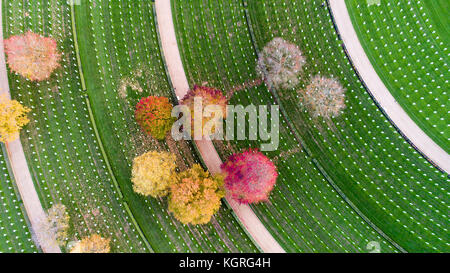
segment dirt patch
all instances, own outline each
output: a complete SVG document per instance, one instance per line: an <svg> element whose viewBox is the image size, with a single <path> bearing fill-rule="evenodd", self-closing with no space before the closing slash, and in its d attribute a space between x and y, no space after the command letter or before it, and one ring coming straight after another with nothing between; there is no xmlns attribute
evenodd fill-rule
<svg viewBox="0 0 450 273"><path fill-rule="evenodd" d="M94 209L93 208L91 212L94 217L96 217L100 214L100 210L97 208Z"/></svg>
<svg viewBox="0 0 450 273"><path fill-rule="evenodd" d="M274 163L278 163L280 160L284 160L291 156L300 152L301 152L301 147L295 147L297 148L290 149L286 151L282 151L279 155L272 158L272 160Z"/></svg>
<svg viewBox="0 0 450 273"><path fill-rule="evenodd" d="M136 155L140 155L152 150L153 147L159 147L161 150L161 146L156 139L155 139L138 128L134 134L132 134L131 140L132 144L134 147L134 151L129 151L131 154L130 158L134 158Z"/></svg>
<svg viewBox="0 0 450 273"><path fill-rule="evenodd" d="M166 142L169 148L170 152L176 156L176 164L180 171L184 171L188 169L188 167L183 158L183 157L178 148L177 145L176 141L172 138L170 134L169 133L166 137Z"/></svg>
<svg viewBox="0 0 450 273"><path fill-rule="evenodd" d="M124 77L120 82L118 92L119 96L123 99L126 99L127 97L127 88L130 87L131 89L140 93L144 92L143 91L142 87L141 87L139 82L136 79L128 77Z"/></svg>
<svg viewBox="0 0 450 273"><path fill-rule="evenodd" d="M194 158L192 154L196 152L189 148L191 147L187 141L181 141L179 142L178 143L178 147L183 151L184 157L190 167L197 163L198 163Z"/></svg>
<svg viewBox="0 0 450 273"><path fill-rule="evenodd" d="M141 80L143 80L147 78L150 78L151 74L149 73L151 73L147 66L143 65L138 65L138 67L132 71L130 75L125 77L121 79L120 80L118 91L119 96L123 99L126 99L128 96L127 89L130 88L134 91L139 93L143 93L144 89L141 84Z"/></svg>
<svg viewBox="0 0 450 273"><path fill-rule="evenodd" d="M217 152L225 159L231 155L234 154L236 154L239 149L236 148L230 141L214 140L213 139L213 143L216 148Z"/></svg>
<svg viewBox="0 0 450 273"><path fill-rule="evenodd" d="M50 18L51 24L52 35L54 38L58 38L62 40L63 40L68 36L67 33L66 26L65 21L66 23L66 18L61 18L61 14L65 15L64 10L65 6L60 4L62 3L57 3L60 1L58 0L55 0L51 1L51 20Z"/></svg>

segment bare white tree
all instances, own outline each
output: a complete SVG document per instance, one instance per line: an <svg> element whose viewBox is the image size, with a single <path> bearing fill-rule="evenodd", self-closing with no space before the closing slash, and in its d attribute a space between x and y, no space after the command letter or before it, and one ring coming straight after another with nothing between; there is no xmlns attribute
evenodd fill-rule
<svg viewBox="0 0 450 273"><path fill-rule="evenodd" d="M310 83L304 90L300 90L299 93L303 105L312 113L314 117L320 116L327 118L339 116L345 108L345 90L338 80L318 75L312 78Z"/></svg>
<svg viewBox="0 0 450 273"><path fill-rule="evenodd" d="M39 221L34 232L35 239L40 246L45 242L51 245L56 245L60 246L64 245L67 240L68 235L69 223L70 219L65 206L61 204L55 204L49 209L45 218Z"/></svg>
<svg viewBox="0 0 450 273"><path fill-rule="evenodd" d="M295 87L299 82L299 76L303 67L306 63L306 59L297 45L288 42L281 38L277 37L267 44L259 55L259 57L256 70L263 78L269 88L281 89L290 89Z"/></svg>

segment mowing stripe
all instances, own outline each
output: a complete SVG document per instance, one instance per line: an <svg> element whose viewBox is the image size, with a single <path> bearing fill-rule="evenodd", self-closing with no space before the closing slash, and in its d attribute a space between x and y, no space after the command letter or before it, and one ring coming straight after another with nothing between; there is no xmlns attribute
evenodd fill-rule
<svg viewBox="0 0 450 273"><path fill-rule="evenodd" d="M1 148L3 155L6 160L5 161L6 167L12 182L11 184L13 188L14 193L19 204L20 210L22 214L27 226L29 231L32 231L32 225L30 219L29 219L19 190L16 184L14 174L10 164L10 160L9 160L7 151L5 145L2 143L0 143ZM42 248L38 245L34 244L35 245L37 250L41 253L43 252Z"/></svg>
<svg viewBox="0 0 450 273"><path fill-rule="evenodd" d="M281 103L277 93L272 87L269 91L270 91L274 98L274 102L280 107L280 111L289 129L293 134L295 138L304 150L308 157L310 157L313 164L319 171L323 175L326 180L345 202L371 227L379 234L401 252L406 252L406 250L404 249L387 235L379 228L353 204L331 178L317 160L312 157L312 154L306 144L298 133L292 126L292 122L289 118L286 111ZM251 21L246 2L246 0L242 0L245 14L246 20L256 55L258 56L259 52L255 38Z"/></svg>
<svg viewBox="0 0 450 273"><path fill-rule="evenodd" d="M143 240L146 246L151 253L155 253L155 252L152 248L142 231L134 216L129 207L128 203L125 201L121 202L124 206L135 227Z"/></svg>
<svg viewBox="0 0 450 273"><path fill-rule="evenodd" d="M37 193L35 187L26 159L21 142L20 138L12 142L6 143L6 153L14 180L21 196L23 204L32 226L36 227L40 221L46 217L45 213ZM0 26L0 94L4 94L10 99L10 93L4 50L3 27L3 23L1 23ZM61 253L60 247L48 242L40 242L43 251L49 253ZM3 0L0 4L0 21L3 22L2 12ZM40 229L33 228L35 232Z"/></svg>
<svg viewBox="0 0 450 273"><path fill-rule="evenodd" d="M173 98L176 103L180 103L178 97L173 86L172 80L168 69L166 60L163 49L160 35L160 31L157 31L157 36L158 42L160 49L163 65L165 69L166 76L168 80L171 87L171 93ZM233 209L228 200L224 199L224 203L229 210L230 210L232 215L239 224L244 232L247 236L260 252L264 252L263 250L247 229ZM203 168L208 169L208 167L202 156L202 155L197 145L194 141L192 146L199 157L199 159ZM156 7L153 1L153 10L155 23L155 27L159 30L159 27L157 18Z"/></svg>
<svg viewBox="0 0 450 273"><path fill-rule="evenodd" d="M71 20L72 32L75 49L76 56L80 77L83 92L87 90L84 75L82 68L81 59L79 51L78 38L76 28L75 9L73 1L75 0L70 0L71 12Z"/></svg>
<svg viewBox="0 0 450 273"><path fill-rule="evenodd" d="M189 85L186 76L177 43L176 33L174 27L170 0L161 0L155 3L156 19L159 20L158 29L161 39L161 50L168 50L164 56L172 83L177 97L183 97L189 89ZM269 232L249 206L240 205L232 200L227 200L238 217L240 223L249 234L251 238L258 243L255 244L265 252L285 252L284 250ZM213 144L210 140L204 140L200 141L195 141L201 156L207 165L210 172L215 173L220 172L220 168L221 160L216 151ZM163 29L162 24L165 28Z"/></svg>
<svg viewBox="0 0 450 273"><path fill-rule="evenodd" d="M397 102L378 75L367 56L354 29L346 4L344 0L336 0L334 1L328 1L329 9L337 30L345 46L347 55L351 63L360 77L367 87L366 89L383 112L389 119L394 126L400 131L402 136L421 154L431 163L448 174L450 173L450 155L446 152L438 145L417 125Z"/></svg>
<svg viewBox="0 0 450 273"><path fill-rule="evenodd" d="M104 159L109 173L115 187L119 194L119 198L122 200L123 199L123 195L120 187L114 175L110 164L106 153L101 140L96 124L92 110L90 103L89 97L87 94L85 97L88 110L91 123L93 127L96 138L99 143L99 145L101 152L102 156Z"/></svg>
<svg viewBox="0 0 450 273"><path fill-rule="evenodd" d="M105 151L103 143L99 134L94 116L92 110L90 100L88 95L85 95L86 103L88 109L90 121L92 126L104 161L107 167L108 173L109 173L117 192L119 195L119 200L125 208L129 217L131 218L133 224L147 248L150 252L154 253L154 251L141 229L123 196L123 194L112 169L107 155ZM72 30L74 37L75 49L78 66L79 73L83 91L86 92L87 90L85 83L80 54L78 44L76 27L75 10L72 0L71 1Z"/></svg>

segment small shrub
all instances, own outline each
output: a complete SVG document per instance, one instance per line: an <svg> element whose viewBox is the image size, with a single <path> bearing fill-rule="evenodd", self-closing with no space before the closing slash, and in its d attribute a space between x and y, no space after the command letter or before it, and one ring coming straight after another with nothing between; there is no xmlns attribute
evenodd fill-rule
<svg viewBox="0 0 450 273"><path fill-rule="evenodd" d="M59 63L61 56L57 48L57 43L53 38L45 37L30 31L25 34L10 37L10 38L4 41L5 51L7 58L7 62L11 70L33 81L41 81L49 78L55 69L59 67Z"/></svg>
<svg viewBox="0 0 450 273"><path fill-rule="evenodd" d="M69 224L70 218L68 214L64 205L60 204L54 204L48 211L45 219L42 219L37 225L37 231L35 232L38 240L41 245L45 243L52 245L56 244L60 246L64 245L68 237Z"/></svg>
<svg viewBox="0 0 450 273"><path fill-rule="evenodd" d="M316 117L320 116L326 118L335 117L340 115L342 111L346 107L345 102L345 90L339 82L335 79L322 76L314 76L312 79L310 84L305 89L300 91L301 100L304 106Z"/></svg>
<svg viewBox="0 0 450 273"><path fill-rule="evenodd" d="M134 191L145 196L160 197L167 195L170 185L174 183L175 175L176 174L175 170L176 166L175 164L176 156L170 153L164 152L150 151L134 159L132 170L132 179Z"/></svg>
<svg viewBox="0 0 450 273"><path fill-rule="evenodd" d="M0 142L9 142L18 139L21 128L30 122L26 115L31 110L28 108L23 106L15 100L10 100L4 95L0 95Z"/></svg>
<svg viewBox="0 0 450 273"><path fill-rule="evenodd" d="M176 118L171 117L171 113L173 107L168 98L164 97L149 96L149 97L142 98L136 107L135 116L137 122L146 133L159 140L163 140L168 132L171 128Z"/></svg>
<svg viewBox="0 0 450 273"><path fill-rule="evenodd" d="M226 163L222 164L221 168L225 176L225 187L227 196L242 204L250 204L268 200L269 195L275 185L278 174L276 167L268 158L256 149L250 149L239 154L235 154L230 157Z"/></svg>
<svg viewBox="0 0 450 273"><path fill-rule="evenodd" d="M70 253L109 253L110 251L110 239L106 239L101 237L100 235L95 234L91 236L84 238L80 241L76 242L72 249L71 249Z"/></svg>
<svg viewBox="0 0 450 273"><path fill-rule="evenodd" d="M299 79L298 79L303 67L306 63L306 59L302 54L301 50L295 45L286 41L280 37L274 39L266 45L259 55L257 66L256 70L264 79L269 88L282 89L290 89L294 87L299 83Z"/></svg>
<svg viewBox="0 0 450 273"><path fill-rule="evenodd" d="M190 169L178 175L178 182L172 185L169 197L169 211L171 211L178 220L185 224L205 224L209 222L211 218L219 209L221 204L221 200L224 196L223 185L223 178L219 176L211 176L208 172L203 170L197 163Z"/></svg>
<svg viewBox="0 0 450 273"><path fill-rule="evenodd" d="M191 112L191 132L193 137L195 128L194 123L194 108L195 98L202 98L202 113L208 105L218 105L222 110L223 118L226 118L227 114L227 106L228 102L226 98L221 91L213 88L202 86L194 86L194 88L187 93L180 103L180 104L188 106ZM213 115L210 117L202 117L202 123L201 128L203 129L208 122L214 118ZM211 129L211 132L215 132L216 129L214 125Z"/></svg>

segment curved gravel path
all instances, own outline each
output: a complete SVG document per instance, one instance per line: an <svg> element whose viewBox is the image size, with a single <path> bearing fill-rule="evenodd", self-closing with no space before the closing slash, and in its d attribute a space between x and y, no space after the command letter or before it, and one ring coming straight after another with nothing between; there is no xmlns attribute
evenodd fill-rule
<svg viewBox="0 0 450 273"><path fill-rule="evenodd" d="M181 59L177 43L172 14L170 0L156 0L155 5L158 25L164 56L168 69L171 81L178 99L182 99L189 90L189 86ZM227 201L230 205L235 213L250 235L263 251L267 253L284 253L284 250L272 236L254 213L249 206L239 204L233 200L227 199ZM208 140L202 140L200 141L195 141L198 149L206 165L211 173L219 173L222 162L212 142Z"/></svg>
<svg viewBox="0 0 450 273"><path fill-rule="evenodd" d="M417 150L436 166L448 174L450 173L450 156L425 133L419 127L409 116L397 102L386 87L374 69L361 44L355 31L344 0L329 0L329 4L336 24L342 39L353 64L356 68L360 76L368 88L369 91L383 110L395 125Z"/></svg>
<svg viewBox="0 0 450 273"><path fill-rule="evenodd" d="M35 188L27 163L20 139L12 142L6 143L6 148L8 155L15 182L17 186L28 217L30 221L33 232L37 231L36 227L39 222L46 217ZM10 99L10 94L4 50L3 35L2 6L2 2L0 2L0 94L6 94ZM53 244L46 242L40 242L40 246L44 253L61 253L60 248Z"/></svg>

